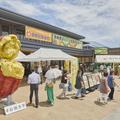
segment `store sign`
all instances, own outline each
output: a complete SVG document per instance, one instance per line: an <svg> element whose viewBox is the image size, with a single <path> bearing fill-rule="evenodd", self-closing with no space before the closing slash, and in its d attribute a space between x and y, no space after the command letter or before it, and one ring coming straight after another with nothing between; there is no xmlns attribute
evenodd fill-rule
<svg viewBox="0 0 120 120"><path fill-rule="evenodd" d="M95 48L95 54L99 54L97 55L102 54L108 54L108 49L106 48Z"/></svg>
<svg viewBox="0 0 120 120"><path fill-rule="evenodd" d="M52 33L45 31L44 31L40 29L35 28L27 26L25 28L25 37L29 39L42 40L40 41L51 42L52 40L51 38L52 34Z"/></svg>
<svg viewBox="0 0 120 120"><path fill-rule="evenodd" d="M4 107L5 114L7 115L21 110L26 109L26 103L24 102L20 103L18 103L8 106Z"/></svg>
<svg viewBox="0 0 120 120"><path fill-rule="evenodd" d="M83 47L83 42L78 40L76 40L72 38L66 37L61 35L55 34L53 34L53 44L60 45L60 46L64 46L74 48L82 49Z"/></svg>
<svg viewBox="0 0 120 120"><path fill-rule="evenodd" d="M96 62L101 63L120 63L120 55L96 55Z"/></svg>

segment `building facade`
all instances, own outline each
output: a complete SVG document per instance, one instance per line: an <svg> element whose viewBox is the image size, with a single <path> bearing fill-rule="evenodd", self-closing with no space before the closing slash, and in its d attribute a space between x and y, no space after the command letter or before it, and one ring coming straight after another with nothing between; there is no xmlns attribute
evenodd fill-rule
<svg viewBox="0 0 120 120"><path fill-rule="evenodd" d="M33 52L41 47L43 47L61 49L65 52L71 55L79 58L81 64L82 63L89 63L93 61L93 50L91 50L83 49L83 44L86 44L86 42L82 41L86 38L85 37L62 29L45 23L39 21L22 15L16 13L0 8L0 35L15 34L16 34L21 41L22 45L22 51L26 54Z"/></svg>
<svg viewBox="0 0 120 120"><path fill-rule="evenodd" d="M120 55L120 48L109 48L108 51L109 55Z"/></svg>

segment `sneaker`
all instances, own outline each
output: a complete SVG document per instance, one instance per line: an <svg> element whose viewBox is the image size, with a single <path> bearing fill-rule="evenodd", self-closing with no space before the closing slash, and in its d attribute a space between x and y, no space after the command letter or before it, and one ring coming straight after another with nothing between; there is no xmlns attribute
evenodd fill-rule
<svg viewBox="0 0 120 120"><path fill-rule="evenodd" d="M36 105L35 108L38 108L38 105Z"/></svg>
<svg viewBox="0 0 120 120"><path fill-rule="evenodd" d="M81 97L85 97L85 94L82 94Z"/></svg>
<svg viewBox="0 0 120 120"><path fill-rule="evenodd" d="M54 104L52 101L51 105L53 106Z"/></svg>

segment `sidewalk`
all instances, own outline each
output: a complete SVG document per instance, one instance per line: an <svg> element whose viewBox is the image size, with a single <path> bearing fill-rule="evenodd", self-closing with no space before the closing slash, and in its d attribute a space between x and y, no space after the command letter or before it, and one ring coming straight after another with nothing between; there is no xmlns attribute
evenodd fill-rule
<svg viewBox="0 0 120 120"><path fill-rule="evenodd" d="M101 120L120 120L120 108L117 109L108 115L103 119Z"/></svg>

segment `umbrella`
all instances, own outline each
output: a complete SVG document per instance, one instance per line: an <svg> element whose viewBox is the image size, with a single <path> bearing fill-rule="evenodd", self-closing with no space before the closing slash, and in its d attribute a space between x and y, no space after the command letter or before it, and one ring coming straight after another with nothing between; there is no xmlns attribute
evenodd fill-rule
<svg viewBox="0 0 120 120"><path fill-rule="evenodd" d="M57 68L54 68L54 73L55 79L60 78L58 77L62 76L62 71Z"/></svg>
<svg viewBox="0 0 120 120"><path fill-rule="evenodd" d="M62 71L57 68L53 68L55 69L50 69L46 72L45 77L50 80L54 80L60 77L61 75L62 77Z"/></svg>

